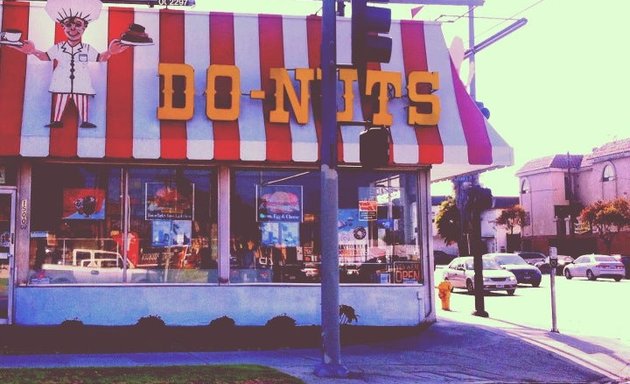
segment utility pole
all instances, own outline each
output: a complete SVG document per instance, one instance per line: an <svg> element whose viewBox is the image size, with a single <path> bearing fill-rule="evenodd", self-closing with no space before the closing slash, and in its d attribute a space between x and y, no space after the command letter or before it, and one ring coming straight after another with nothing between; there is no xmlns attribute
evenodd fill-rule
<svg viewBox="0 0 630 384"><path fill-rule="evenodd" d="M341 364L340 357L339 298L339 264L337 224L338 199L337 138L336 102L337 98L336 85L336 0L324 0L322 11L322 32L321 63L322 77L321 84L322 130L320 177L321 193L320 219L321 239L321 313L322 335L322 361L315 369L314 373L319 377L347 377L349 373L348 369Z"/></svg>

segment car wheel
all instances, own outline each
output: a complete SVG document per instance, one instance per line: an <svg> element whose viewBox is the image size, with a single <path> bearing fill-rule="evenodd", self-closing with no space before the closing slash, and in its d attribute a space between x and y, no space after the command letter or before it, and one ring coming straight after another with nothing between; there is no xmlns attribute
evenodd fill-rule
<svg viewBox="0 0 630 384"><path fill-rule="evenodd" d="M572 277L571 272L567 269L564 270L564 275L568 280L572 279Z"/></svg>
<svg viewBox="0 0 630 384"><path fill-rule="evenodd" d="M515 292L515 289L508 289L507 292L508 295L513 296Z"/></svg>
<svg viewBox="0 0 630 384"><path fill-rule="evenodd" d="M591 270L587 270L586 275L587 279L593 281L597 279L597 277L593 274Z"/></svg>
<svg viewBox="0 0 630 384"><path fill-rule="evenodd" d="M539 287L541 283L539 280L538 282L532 283L532 286L535 287Z"/></svg>
<svg viewBox="0 0 630 384"><path fill-rule="evenodd" d="M468 292L468 293L473 294L474 292L474 286L472 280L471 281L470 279L466 281L466 288Z"/></svg>
<svg viewBox="0 0 630 384"><path fill-rule="evenodd" d="M614 277L614 280L617 282L621 281L621 277Z"/></svg>

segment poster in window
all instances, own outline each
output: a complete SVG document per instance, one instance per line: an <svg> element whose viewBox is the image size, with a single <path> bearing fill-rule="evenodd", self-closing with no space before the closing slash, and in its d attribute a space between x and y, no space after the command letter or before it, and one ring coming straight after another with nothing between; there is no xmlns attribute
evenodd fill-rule
<svg viewBox="0 0 630 384"><path fill-rule="evenodd" d="M105 217L105 190L96 188L67 188L63 190L63 206L62 219L67 220L103 220Z"/></svg>
<svg viewBox="0 0 630 384"><path fill-rule="evenodd" d="M302 200L303 202L302 186L280 185L267 186L257 185L257 199L256 203L257 209L257 221L262 222L303 222L303 217Z"/></svg>
<svg viewBox="0 0 630 384"><path fill-rule="evenodd" d="M152 220L152 246L159 247L168 247L174 245L188 245L191 243L192 233L192 221L188 220Z"/></svg>
<svg viewBox="0 0 630 384"><path fill-rule="evenodd" d="M367 234L368 222L360 219L359 210L357 209L338 209L338 240L339 244L363 244L367 242Z"/></svg>
<svg viewBox="0 0 630 384"><path fill-rule="evenodd" d="M195 185L191 183L185 186L155 182L147 182L145 185L145 220L152 220L168 219L179 220L192 220L194 216L194 197Z"/></svg>
<svg viewBox="0 0 630 384"><path fill-rule="evenodd" d="M264 246L272 246L270 247L278 246L295 247L300 244L299 229L299 223L289 222L280 223L274 222L265 222L260 224L261 238L261 244Z"/></svg>

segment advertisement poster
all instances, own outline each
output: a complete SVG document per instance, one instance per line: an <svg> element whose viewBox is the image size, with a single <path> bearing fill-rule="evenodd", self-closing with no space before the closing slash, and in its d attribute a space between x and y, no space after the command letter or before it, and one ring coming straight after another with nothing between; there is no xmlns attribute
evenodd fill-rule
<svg viewBox="0 0 630 384"><path fill-rule="evenodd" d="M174 245L186 245L190 244L192 235L192 221L188 220L152 220L152 245L156 247L166 247Z"/></svg>
<svg viewBox="0 0 630 384"><path fill-rule="evenodd" d="M168 185L158 182L147 182L145 185L145 220L165 219L184 220L192 220L194 216L194 195L195 187L193 183L185 190L175 185Z"/></svg>
<svg viewBox="0 0 630 384"><path fill-rule="evenodd" d="M105 217L105 190L93 188L67 188L63 190L63 206L62 219L67 220L103 220Z"/></svg>
<svg viewBox="0 0 630 384"><path fill-rule="evenodd" d="M338 238L339 244L364 244L367 240L367 231L368 225L367 221L360 219L359 210L355 209L338 209Z"/></svg>
<svg viewBox="0 0 630 384"><path fill-rule="evenodd" d="M289 222L285 223L268 222L260 224L261 236L261 244L264 246L278 246L295 247L300 244L299 237L299 223L295 223Z"/></svg>
<svg viewBox="0 0 630 384"><path fill-rule="evenodd" d="M256 189L257 203L257 221L262 222L303 222L302 197L302 186L277 185L269 186L265 186L257 185Z"/></svg>

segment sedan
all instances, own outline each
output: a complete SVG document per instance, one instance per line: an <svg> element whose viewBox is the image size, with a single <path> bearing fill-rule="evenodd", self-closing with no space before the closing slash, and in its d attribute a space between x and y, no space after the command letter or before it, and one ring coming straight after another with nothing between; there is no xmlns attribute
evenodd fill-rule
<svg viewBox="0 0 630 384"><path fill-rule="evenodd" d="M519 284L530 284L534 287L540 286L542 278L542 274L538 268L529 264L517 254L511 253L490 253L485 255L482 257L492 259L503 268L513 273L516 277Z"/></svg>
<svg viewBox="0 0 630 384"><path fill-rule="evenodd" d="M567 265L564 269L564 275L567 279L571 279L574 277L585 277L591 280L595 280L598 278L612 278L616 281L620 281L625 276L625 268L623 264L612 256L597 254L592 254L588 255L583 255L579 257L571 264Z"/></svg>
<svg viewBox="0 0 630 384"><path fill-rule="evenodd" d="M514 295L517 283L516 277L510 272L503 269L494 260L483 259L483 277L484 291L490 291L505 290L510 295ZM444 280L450 281L454 288L464 288L470 293L474 293L474 266L473 257L457 257L448 265L444 273Z"/></svg>

